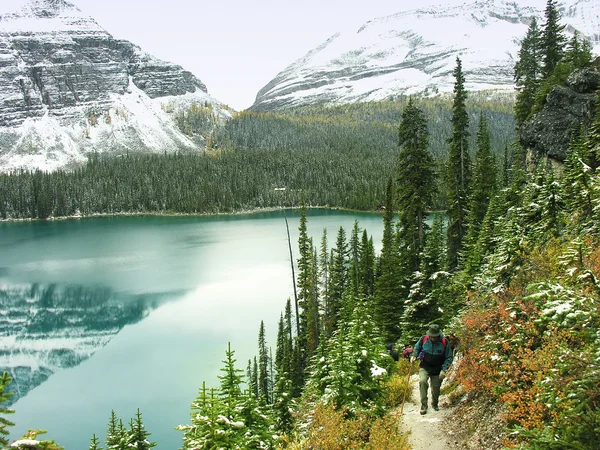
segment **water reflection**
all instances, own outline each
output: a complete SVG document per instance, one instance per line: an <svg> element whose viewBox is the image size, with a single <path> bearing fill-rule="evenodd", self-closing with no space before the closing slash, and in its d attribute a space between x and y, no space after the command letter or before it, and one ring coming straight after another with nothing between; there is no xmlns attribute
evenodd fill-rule
<svg viewBox="0 0 600 450"><path fill-rule="evenodd" d="M125 326L139 322L167 299L182 295L176 292L133 295L119 294L106 287L91 287L79 285L40 284L35 283L27 285L0 285L0 372L8 371L13 380L8 389L13 394L7 405L13 404L33 389L47 380L51 375L59 370L76 366L90 357L100 348L104 346Z"/></svg>

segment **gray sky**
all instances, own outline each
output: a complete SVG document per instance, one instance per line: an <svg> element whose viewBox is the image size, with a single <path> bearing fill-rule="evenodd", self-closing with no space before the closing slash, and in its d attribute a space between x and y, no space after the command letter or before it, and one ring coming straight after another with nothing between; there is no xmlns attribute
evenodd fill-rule
<svg viewBox="0 0 600 450"><path fill-rule="evenodd" d="M252 105L258 91L287 66L338 31L358 27L369 20L419 6L434 4L460 4L466 0L307 0L291 2L287 0L111 0L69 0L96 20L99 25L116 38L129 40L147 52L161 59L176 63L191 71L203 81L212 96L239 111ZM27 0L0 0L0 12L13 11Z"/></svg>

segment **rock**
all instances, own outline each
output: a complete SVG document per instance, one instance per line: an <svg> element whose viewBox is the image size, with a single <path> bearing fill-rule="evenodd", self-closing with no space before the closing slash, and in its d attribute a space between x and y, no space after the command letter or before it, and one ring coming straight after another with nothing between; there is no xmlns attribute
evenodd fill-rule
<svg viewBox="0 0 600 450"><path fill-rule="evenodd" d="M596 69L578 70L571 74L566 81L566 86L555 86L547 96L546 102L541 111L533 115L530 120L524 123L520 131L520 140L524 148L532 150L537 157L546 156L564 162L573 131L578 131L581 125L587 126L591 125L596 98L596 92L600 79L600 75Z"/></svg>

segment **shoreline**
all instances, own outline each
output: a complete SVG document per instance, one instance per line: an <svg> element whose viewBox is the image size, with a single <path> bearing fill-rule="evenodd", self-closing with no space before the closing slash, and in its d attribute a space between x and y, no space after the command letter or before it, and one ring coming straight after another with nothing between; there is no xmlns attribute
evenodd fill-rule
<svg viewBox="0 0 600 450"><path fill-rule="evenodd" d="M36 218L12 218L0 219L0 223L36 222L76 220L96 218L127 217L213 217L228 216L251 215L267 212L286 211L294 211L299 210L299 206L294 207L268 207L228 212L206 213L189 213L167 212L130 212L108 213L96 213L85 215L50 217L44 219ZM313 210L318 209L356 213L383 214L383 210L373 210L369 211L359 210L353 210L348 208L323 206L307 206L307 210Z"/></svg>

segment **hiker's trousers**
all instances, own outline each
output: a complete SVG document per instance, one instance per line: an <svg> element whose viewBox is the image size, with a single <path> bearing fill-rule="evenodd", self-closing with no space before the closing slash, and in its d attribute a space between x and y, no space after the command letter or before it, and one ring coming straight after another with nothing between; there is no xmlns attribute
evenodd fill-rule
<svg viewBox="0 0 600 450"><path fill-rule="evenodd" d="M426 369L420 368L419 371L419 382L421 405L422 407L427 408L428 402L428 389L429 385L428 381L430 378L431 382L432 405L438 405L441 384L442 382L438 375L430 376Z"/></svg>

